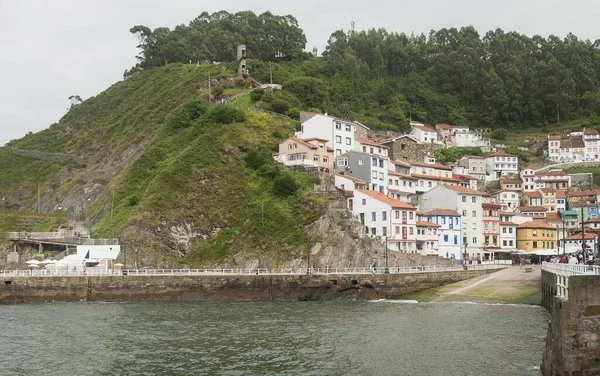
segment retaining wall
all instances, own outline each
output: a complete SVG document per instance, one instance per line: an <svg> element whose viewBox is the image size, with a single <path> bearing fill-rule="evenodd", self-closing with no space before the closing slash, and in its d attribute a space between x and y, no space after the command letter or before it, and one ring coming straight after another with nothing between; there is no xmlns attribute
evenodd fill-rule
<svg viewBox="0 0 600 376"><path fill-rule="evenodd" d="M394 297L472 278L496 271L492 269L482 270L456 271L429 273L374 275L270 275L248 276L110 276L54 277L22 277L6 278L0 287L0 304L63 301L142 301L146 300L165 301L256 301L279 300L289 301L306 300L367 300Z"/></svg>

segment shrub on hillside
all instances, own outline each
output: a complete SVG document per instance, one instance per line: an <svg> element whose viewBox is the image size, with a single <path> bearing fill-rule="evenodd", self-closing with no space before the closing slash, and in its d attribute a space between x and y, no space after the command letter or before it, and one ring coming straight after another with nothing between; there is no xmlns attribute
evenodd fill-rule
<svg viewBox="0 0 600 376"><path fill-rule="evenodd" d="M258 88L251 91L250 96L251 100L255 102L258 101L262 100L265 92L264 91L263 89Z"/></svg>
<svg viewBox="0 0 600 376"><path fill-rule="evenodd" d="M290 107L289 103L287 101L280 99L275 99L271 102L270 106L272 110L273 111L277 113L284 114L287 112Z"/></svg>
<svg viewBox="0 0 600 376"><path fill-rule="evenodd" d="M270 154L267 150L261 149L263 150L252 150L248 151L248 152L244 158L247 167L254 170L258 170L265 165L267 165L272 159Z"/></svg>
<svg viewBox="0 0 600 376"><path fill-rule="evenodd" d="M508 132L506 129L502 128L497 128L496 130L495 128L491 134L491 138L493 139L502 140L506 140L507 136L508 136Z"/></svg>
<svg viewBox="0 0 600 376"><path fill-rule="evenodd" d="M291 108L287 111L287 115L291 118L298 120L300 117L300 111L296 108Z"/></svg>
<svg viewBox="0 0 600 376"><path fill-rule="evenodd" d="M246 120L246 114L242 111L238 109L228 106L222 105L218 105L209 110L206 115L207 120L212 121L219 124L228 124L238 122L242 122Z"/></svg>
<svg viewBox="0 0 600 376"><path fill-rule="evenodd" d="M204 103L201 99L197 98L192 98L172 117L169 119L168 123L175 129L179 129L189 127L193 122L201 117L206 111L206 107Z"/></svg>
<svg viewBox="0 0 600 376"><path fill-rule="evenodd" d="M292 175L286 172L278 175L274 180L273 190L275 194L281 197L286 197L294 195L299 188L299 187Z"/></svg>

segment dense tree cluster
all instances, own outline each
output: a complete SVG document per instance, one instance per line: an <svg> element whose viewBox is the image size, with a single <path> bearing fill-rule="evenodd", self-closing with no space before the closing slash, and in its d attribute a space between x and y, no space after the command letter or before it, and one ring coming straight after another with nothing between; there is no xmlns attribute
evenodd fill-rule
<svg viewBox="0 0 600 376"><path fill-rule="evenodd" d="M325 111L335 115L368 122L371 127L385 129L408 129L409 120L503 127L544 124L595 116L600 113L600 41L581 40L571 34L562 39L552 35L546 38L539 36L530 37L514 32L490 31L482 37L472 26L431 31L428 35L409 35L378 29L351 33L339 30L331 34L322 58L303 53L306 39L293 16L276 16L268 12L258 16L251 12L229 13L221 11L213 14L203 13L187 26L179 25L172 31L166 28L149 29L139 25L130 30L139 36L140 62L135 69L146 69L174 62L205 61L235 61L235 45L246 43L251 58L248 63L252 76L265 83L271 79L283 85L290 107ZM284 103L277 103L280 108L286 107Z"/></svg>
<svg viewBox="0 0 600 376"><path fill-rule="evenodd" d="M379 104L410 113L413 119L435 122L467 121L477 124L503 125L534 124L588 116L596 112L600 104L598 92L600 73L600 42L583 41L570 33L564 40L552 35L547 38L538 36L530 37L515 32L491 31L481 37L473 27L433 30L428 37L391 33L381 29L349 34L339 30L331 35L325 54L329 77L342 76L348 87L360 91L365 81L374 81L379 83L375 92Z"/></svg>
<svg viewBox="0 0 600 376"><path fill-rule="evenodd" d="M136 35L138 39L140 52L138 56L139 63L132 70L139 70L162 66L171 63L208 62L230 62L236 60L236 47L240 44L246 44L251 57L267 61L277 61L290 60L298 57L304 53L306 38L296 19L292 15L280 16L267 12L257 15L249 11L239 12L234 14L223 11L211 14L204 12L193 20L187 25L178 25L172 30L166 27L160 27L153 30L143 25L138 25L131 28L130 32Z"/></svg>

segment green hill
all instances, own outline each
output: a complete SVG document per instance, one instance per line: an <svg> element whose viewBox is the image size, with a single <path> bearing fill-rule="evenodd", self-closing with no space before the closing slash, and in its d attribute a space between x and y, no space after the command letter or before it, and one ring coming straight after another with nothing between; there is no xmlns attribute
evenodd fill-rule
<svg viewBox="0 0 600 376"><path fill-rule="evenodd" d="M196 265L209 265L229 259L236 253L259 257L266 254L271 258L298 256L307 241L302 228L320 215L321 201L312 193L313 179L309 175L280 170L271 157L279 141L294 131L295 121L250 109L248 95L226 105L208 105L201 98L207 85L209 65L174 65L134 74L97 96L73 107L58 123L43 131L12 142L0 150L0 165L6 166L0 176L0 191L7 206L5 210L32 212L36 208L38 183L40 187L43 212L84 216L96 237L121 236L147 260L157 263L177 260ZM213 67L211 78L227 82L227 69ZM225 89L225 96L244 90Z"/></svg>

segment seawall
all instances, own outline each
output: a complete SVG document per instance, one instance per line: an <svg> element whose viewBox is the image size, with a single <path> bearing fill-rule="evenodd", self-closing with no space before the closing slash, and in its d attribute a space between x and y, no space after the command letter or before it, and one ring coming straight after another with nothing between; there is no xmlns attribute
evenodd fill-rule
<svg viewBox="0 0 600 376"><path fill-rule="evenodd" d="M583 376L600 375L600 275L590 275L572 276L568 278L568 300L556 296L556 275L548 271L542 270L542 305L551 313L551 317L547 332L546 345L541 369L544 376Z"/></svg>
<svg viewBox="0 0 600 376"><path fill-rule="evenodd" d="M484 270L452 271L432 273L357 275L294 275L222 276L218 275L174 276L91 276L69 277L19 277L5 278L0 289L0 304L44 302L95 301L251 301L279 300L284 301L311 300L368 300L384 298L391 298L476 277L496 271L492 269Z"/></svg>

